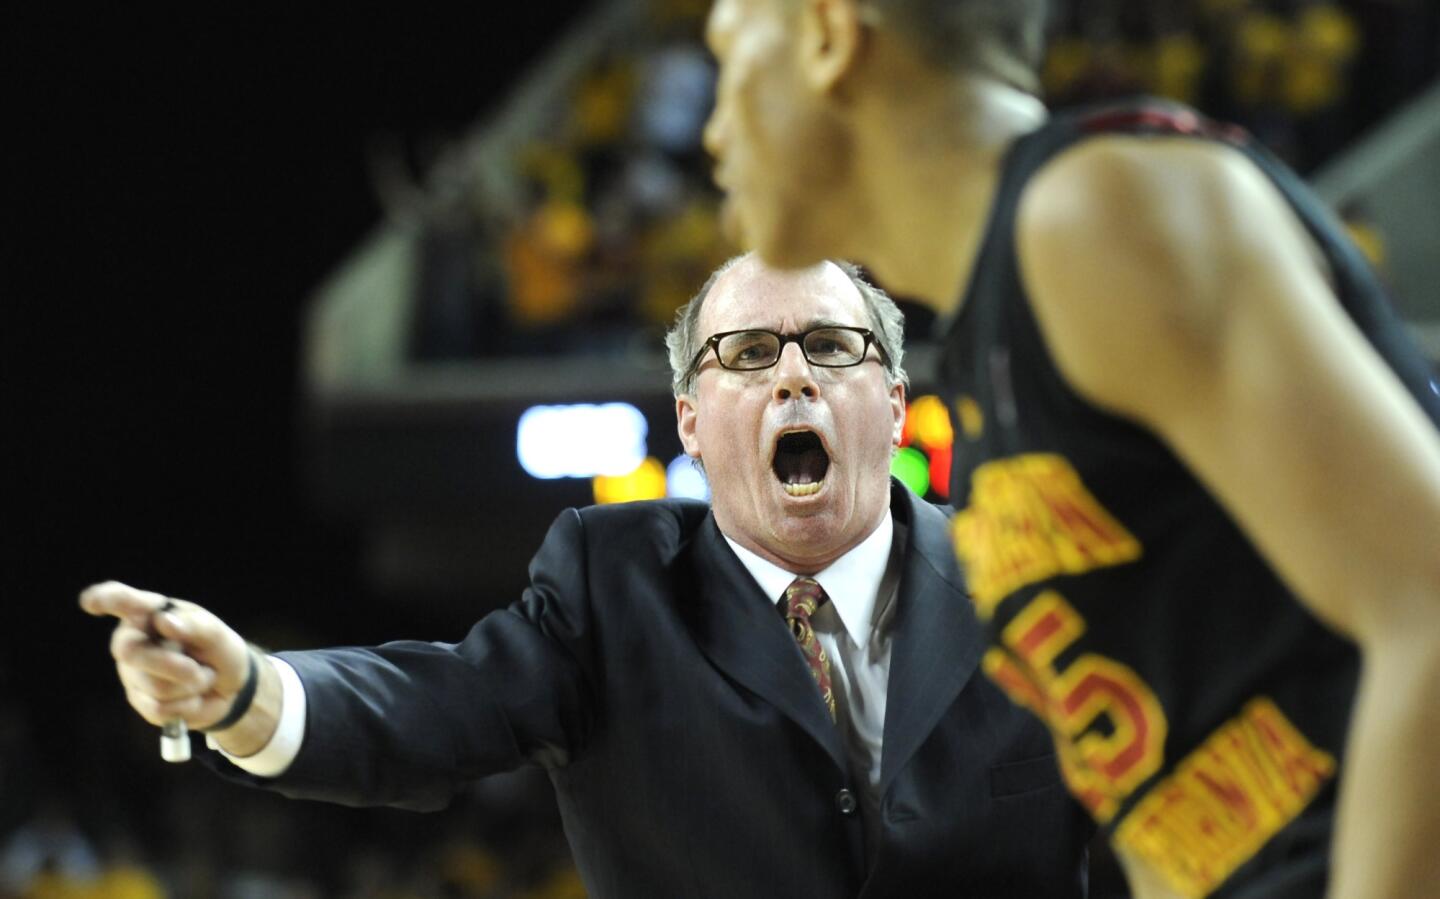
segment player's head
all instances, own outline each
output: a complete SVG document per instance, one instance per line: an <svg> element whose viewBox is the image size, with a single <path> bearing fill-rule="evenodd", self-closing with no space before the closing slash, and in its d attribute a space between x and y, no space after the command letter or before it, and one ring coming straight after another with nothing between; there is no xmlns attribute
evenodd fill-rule
<svg viewBox="0 0 1440 899"><path fill-rule="evenodd" d="M937 94L966 79L984 79L1034 93L1046 13L1046 0L715 0L707 24L706 39L720 64L716 106L706 129L706 145L716 161L715 180L726 193L725 229L743 246L759 249L772 264L804 265L847 252L846 231L853 228L857 209L884 199L857 197L856 148L885 126L886 111L917 97ZM945 129L938 122L933 133L908 135L915 140L933 140Z"/></svg>
<svg viewBox="0 0 1440 899"><path fill-rule="evenodd" d="M703 463L711 488L713 513L726 535L794 572L814 573L865 538L888 510L890 458L900 439L905 411L900 312L885 294L865 283L853 268L829 262L799 269L776 269L752 254L727 263L678 316L676 326L667 337L676 393L677 427L687 454Z"/></svg>
<svg viewBox="0 0 1440 899"><path fill-rule="evenodd" d="M874 20L874 27L890 27L936 69L991 78L1038 96L1039 75L1049 0L866 0L860 6L874 11L867 17Z"/></svg>

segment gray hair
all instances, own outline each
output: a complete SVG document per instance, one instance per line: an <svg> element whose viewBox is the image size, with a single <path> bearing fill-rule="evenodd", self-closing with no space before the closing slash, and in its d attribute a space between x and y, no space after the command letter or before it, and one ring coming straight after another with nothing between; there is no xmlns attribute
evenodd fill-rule
<svg viewBox="0 0 1440 899"><path fill-rule="evenodd" d="M908 388L908 376L902 366L904 350L904 315L896 304L884 291L867 281L858 267L846 261L829 260L843 271L858 290L865 304L875 342L883 352L883 360L889 385L902 384ZM698 333L698 325L703 304L717 280L749 254L744 254L730 259L714 271L693 298L677 311L674 324L665 337L672 377L672 390L676 397L694 392L696 373L691 367L703 344L703 339Z"/></svg>
<svg viewBox="0 0 1440 899"><path fill-rule="evenodd" d="M1045 31L1051 6L1050 0L862 0L862 4L879 13L883 21L892 25L932 64L946 69L974 71L997 78L1021 90L1037 95L1040 91L1039 71L1043 56Z"/></svg>

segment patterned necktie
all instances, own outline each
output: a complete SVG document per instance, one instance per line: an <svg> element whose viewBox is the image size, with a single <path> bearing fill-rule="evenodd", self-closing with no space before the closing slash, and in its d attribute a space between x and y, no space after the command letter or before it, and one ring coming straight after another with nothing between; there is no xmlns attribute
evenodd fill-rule
<svg viewBox="0 0 1440 899"><path fill-rule="evenodd" d="M797 641L820 691L833 722L837 717L828 656L818 640L811 625L810 618L821 605L828 601L828 597L818 582L809 577L798 577L786 589L784 597L784 614L791 631Z"/></svg>

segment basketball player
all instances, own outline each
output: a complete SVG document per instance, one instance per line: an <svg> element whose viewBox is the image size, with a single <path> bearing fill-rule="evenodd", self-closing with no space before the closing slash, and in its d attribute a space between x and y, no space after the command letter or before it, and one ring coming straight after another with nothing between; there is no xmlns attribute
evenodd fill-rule
<svg viewBox="0 0 1440 899"><path fill-rule="evenodd" d="M958 434L951 495L960 509L953 532L977 609L991 631L986 671L1052 728L1069 788L1105 827L1137 895L1321 896L1410 896L1440 890L1440 768L1428 756L1440 738L1440 405L1432 375L1387 307L1379 284L1331 217L1293 175L1242 134L1173 105L1142 103L1051 117L1034 95L1044 11L1042 0L715 0L706 37L721 65L717 104L706 133L732 234L776 265L797 266L836 256L864 261L891 291L930 304L945 324L944 378Z"/></svg>

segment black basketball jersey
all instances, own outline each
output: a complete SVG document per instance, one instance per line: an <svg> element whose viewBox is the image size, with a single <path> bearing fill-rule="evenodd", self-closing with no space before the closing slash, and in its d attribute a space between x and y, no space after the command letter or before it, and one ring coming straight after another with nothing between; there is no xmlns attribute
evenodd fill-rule
<svg viewBox="0 0 1440 899"><path fill-rule="evenodd" d="M1321 895L1325 882L1337 783L1358 670L1355 646L1318 622L1293 596L1221 507L1155 435L1086 402L1069 387L1046 349L1019 276L1014 234L1018 199L1032 175L1064 148L1093 135L1123 133L1222 141L1245 155L1278 186L1329 261L1339 302L1434 420L1440 423L1440 403L1431 371L1394 316L1380 284L1340 226L1294 175L1237 129L1213 124L1183 106L1149 101L1060 115L1010 148L968 293L948 334L942 372L956 430L951 496L958 510L953 531L977 610L991 631L984 669L1017 701L1037 712L1051 726L1068 787L1107 830L1114 845L1146 860L1185 894Z"/></svg>

